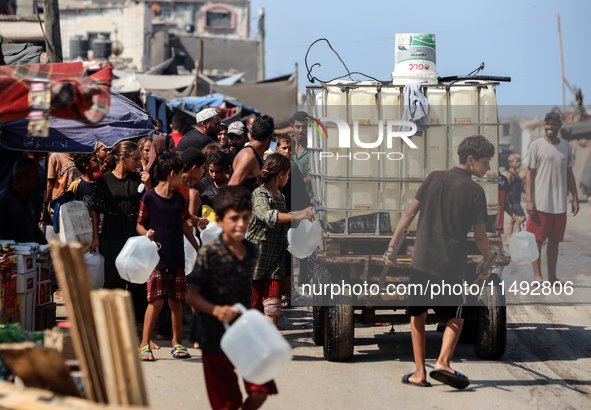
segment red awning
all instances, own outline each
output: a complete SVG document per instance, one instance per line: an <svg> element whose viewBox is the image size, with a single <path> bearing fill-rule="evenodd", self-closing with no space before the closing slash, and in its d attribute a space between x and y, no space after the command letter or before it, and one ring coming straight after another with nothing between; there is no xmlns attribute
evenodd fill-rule
<svg viewBox="0 0 591 410"><path fill-rule="evenodd" d="M11 66L0 66L0 122L10 121L27 117L29 110L29 102L28 98L31 80L39 79L51 81L51 109L50 114L56 117L71 119L84 123L92 125L96 124L103 120L109 110L110 100L110 90L112 78L112 63L105 62L85 67L82 62L74 63L35 64Z"/></svg>

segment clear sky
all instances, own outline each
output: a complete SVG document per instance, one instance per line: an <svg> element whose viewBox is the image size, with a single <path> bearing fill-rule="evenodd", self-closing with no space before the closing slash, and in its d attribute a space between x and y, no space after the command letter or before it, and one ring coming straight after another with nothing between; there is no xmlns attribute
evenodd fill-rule
<svg viewBox="0 0 591 410"><path fill-rule="evenodd" d="M403 1L387 1L251 0L251 36L258 33L258 9L265 7L266 37L266 78L293 72L294 63L298 62L299 76L299 91L303 92L308 84L304 60L309 45L318 38L324 37L328 39L351 71L359 71L381 80L390 80L394 65L395 33L436 33L437 70L441 76L466 75L484 62L486 69L479 74L512 77L512 83L503 83L497 89L498 103L504 105L562 105L561 69L557 14L560 14L564 57L565 77L571 85L582 89L586 106L591 105L591 0L536 1L528 0L498 0L490 2L429 0ZM318 62L323 65L314 69L313 74L320 79L330 79L347 73L337 58L324 43L316 43L308 58L309 65ZM567 106L572 100L572 93L566 88Z"/></svg>

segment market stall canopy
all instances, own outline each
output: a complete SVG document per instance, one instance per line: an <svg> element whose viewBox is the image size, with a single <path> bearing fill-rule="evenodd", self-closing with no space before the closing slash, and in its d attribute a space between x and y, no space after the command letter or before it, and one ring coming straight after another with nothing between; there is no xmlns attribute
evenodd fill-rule
<svg viewBox="0 0 591 410"><path fill-rule="evenodd" d="M51 116L74 120L87 124L96 124L102 121L109 110L111 81L113 65L107 62L85 66L82 62L74 63L35 64L10 66L0 66L0 121L11 121L27 117L29 112L29 98L30 84L32 80L48 80L51 84Z"/></svg>
<svg viewBox="0 0 591 410"><path fill-rule="evenodd" d="M75 121L54 117L50 117L49 137L45 138L39 137L27 137L27 128L28 120L24 119L2 123L0 123L0 145L13 150L45 152L94 152L96 141L100 141L108 147L111 147L121 140L134 138L154 132L154 126L149 115L134 103L121 95L111 92L111 101L108 113L102 122L97 125L91 126Z"/></svg>

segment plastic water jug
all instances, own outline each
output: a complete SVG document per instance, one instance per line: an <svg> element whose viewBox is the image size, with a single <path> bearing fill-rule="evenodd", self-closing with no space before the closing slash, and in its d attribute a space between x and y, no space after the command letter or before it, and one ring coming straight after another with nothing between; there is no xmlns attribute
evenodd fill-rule
<svg viewBox="0 0 591 410"><path fill-rule="evenodd" d="M136 236L128 239L115 261L116 267L120 275L123 279L132 283L136 283L141 284L147 282L152 272L158 263L160 259L158 252L158 245L146 236Z"/></svg>
<svg viewBox="0 0 591 410"><path fill-rule="evenodd" d="M95 252L89 253L85 253L85 259L94 289L101 289L104 284L104 257L99 253L95 249Z"/></svg>
<svg viewBox="0 0 591 410"><path fill-rule="evenodd" d="M222 228L218 226L216 222L210 222L204 230L199 229L201 233L200 234L201 240L204 245L211 242L220 236L223 230Z"/></svg>
<svg viewBox="0 0 591 410"><path fill-rule="evenodd" d="M539 252L536 241L535 235L522 229L522 230L512 235L509 240L509 246L511 253L511 262L517 265L523 265L531 263L539 258Z"/></svg>
<svg viewBox="0 0 591 410"><path fill-rule="evenodd" d="M221 348L231 362L245 380L257 384L263 384L275 378L288 364L292 357L292 348L270 320L257 310L251 309L247 310L243 305L237 304L232 307L242 312L230 327L225 323L226 331L221 340Z"/></svg>
<svg viewBox="0 0 591 410"><path fill-rule="evenodd" d="M91 221L88 210L83 201L71 201L60 206L59 211L59 237L62 242L65 243L77 242L84 246L88 246L92 242L93 236L93 230Z"/></svg>
<svg viewBox="0 0 591 410"><path fill-rule="evenodd" d="M323 230L319 220L317 219L313 222L306 220L302 220L296 228L290 228L288 231L288 250L297 258L301 259L306 258L313 254L319 243L322 238Z"/></svg>
<svg viewBox="0 0 591 410"><path fill-rule="evenodd" d="M197 259L197 252L191 243L188 241L186 237L183 237L184 241L185 268L185 275L189 275L193 271L195 263ZM196 240L199 244L199 238L195 237Z"/></svg>

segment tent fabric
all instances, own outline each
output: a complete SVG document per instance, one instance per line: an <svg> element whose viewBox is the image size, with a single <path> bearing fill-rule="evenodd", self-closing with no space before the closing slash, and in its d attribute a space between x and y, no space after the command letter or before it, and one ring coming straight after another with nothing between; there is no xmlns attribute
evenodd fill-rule
<svg viewBox="0 0 591 410"><path fill-rule="evenodd" d="M297 103L296 76L292 75L286 80L276 81L266 80L263 82L236 84L229 86L211 85L212 92L220 93L234 97L242 103L255 108L262 113L274 117L275 127L278 128L289 126L290 119L293 112L293 108Z"/></svg>
<svg viewBox="0 0 591 410"><path fill-rule="evenodd" d="M35 45L31 43L20 43L16 44L1 44L2 52L6 65L29 64L40 64L40 57L43 51L43 47Z"/></svg>
<svg viewBox="0 0 591 410"><path fill-rule="evenodd" d="M156 75L128 73L116 69L115 73L119 78L113 81L112 88L117 91L130 92L144 90L157 96L168 100L172 100L178 98L190 96L193 92L195 83L195 76L191 75Z"/></svg>
<svg viewBox="0 0 591 410"><path fill-rule="evenodd" d="M28 120L24 119L2 123L0 123L0 145L12 150L24 151L86 153L94 152L96 142L100 141L108 147L111 147L121 140L134 138L152 133L155 129L151 118L146 112L131 101L116 93L111 92L111 99L108 113L102 122L93 126L86 125L76 121L54 117L50 117L49 138L33 137L27 137L27 128Z"/></svg>
<svg viewBox="0 0 591 410"><path fill-rule="evenodd" d="M207 107L222 107L226 103L232 104L234 106L241 107L243 116L247 116L253 113L257 114L260 112L256 109L248 106L232 97L218 93L213 94L201 97L191 97L179 98L168 103L168 105L177 108L179 108L196 113Z"/></svg>
<svg viewBox="0 0 591 410"><path fill-rule="evenodd" d="M109 111L110 91L113 66L107 62L84 67L83 63L62 63L7 66L0 66L0 121L9 121L27 117L29 110L29 93L31 80L39 79L51 81L51 101L50 114L57 117L71 119L87 124L94 125L103 120Z"/></svg>

